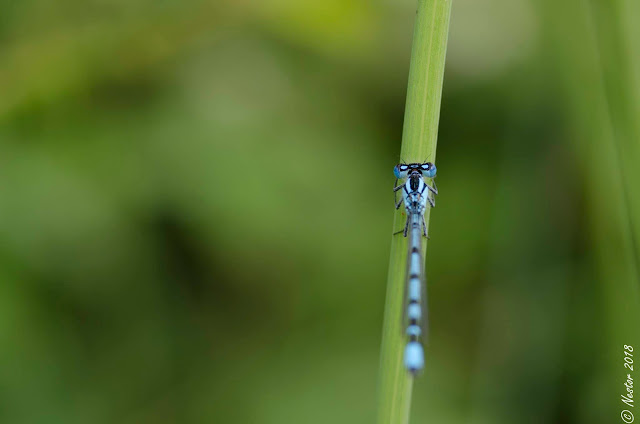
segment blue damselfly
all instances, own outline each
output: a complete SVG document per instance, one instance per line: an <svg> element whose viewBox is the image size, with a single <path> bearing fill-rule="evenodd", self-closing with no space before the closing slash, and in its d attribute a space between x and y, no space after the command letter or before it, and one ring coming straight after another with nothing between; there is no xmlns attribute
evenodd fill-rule
<svg viewBox="0 0 640 424"><path fill-rule="evenodd" d="M405 311L407 324L406 329L406 334L408 338L404 353L404 364L408 371L414 375L421 371L424 367L424 351L422 340L426 339L427 325L426 290L426 281L422 251L422 236L428 238L424 215L428 203L431 207L435 207L435 195L439 194L435 184L436 168L433 163L426 162L424 163L401 164L394 166L394 173L397 179L407 179L404 183L393 188L395 193L402 189L402 198L395 205L398 210L404 201L407 218L403 232L405 237L409 236L405 293L406 303ZM432 180L433 186L427 184L427 178Z"/></svg>

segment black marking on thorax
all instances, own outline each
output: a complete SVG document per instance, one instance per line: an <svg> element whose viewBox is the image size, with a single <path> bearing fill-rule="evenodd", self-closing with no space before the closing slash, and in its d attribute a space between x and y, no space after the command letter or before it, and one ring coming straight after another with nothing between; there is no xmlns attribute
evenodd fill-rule
<svg viewBox="0 0 640 424"><path fill-rule="evenodd" d="M419 188L420 183L421 179L420 175L417 173L413 173L410 177L410 187L412 192L416 192Z"/></svg>

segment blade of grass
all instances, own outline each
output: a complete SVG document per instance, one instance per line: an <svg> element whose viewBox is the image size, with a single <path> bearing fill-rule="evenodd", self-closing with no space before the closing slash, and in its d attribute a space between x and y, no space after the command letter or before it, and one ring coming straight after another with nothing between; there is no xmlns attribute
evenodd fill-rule
<svg viewBox="0 0 640 424"><path fill-rule="evenodd" d="M640 317L640 259L638 253L640 221L640 195L635 186L640 174L637 164L640 160L638 113L640 109L640 92L638 88L638 60L633 49L640 44L639 34L630 21L638 16L638 3L624 0L601 1L573 0L558 2L547 0L545 22L557 31L554 39L557 51L559 69L565 79L574 133L574 148L583 165L587 185L586 212L590 229L590 248L589 275L593 275L599 287L602 329L593 343L600 343L604 355L592 364L592 372L598 373L603 394L617 390L625 373L620 361L624 345L640 346L640 333L636 327ZM596 423L621 412L620 399L607 400L607 409L592 418Z"/></svg>
<svg viewBox="0 0 640 424"><path fill-rule="evenodd" d="M587 1L590 12L590 21L594 39L594 46L600 90L605 107L606 137L599 139L590 158L601 163L608 176L588 172L594 187L603 183L602 191L608 192L607 197L593 199L592 210L600 218L592 223L598 241L597 248L605 308L605 318L608 328L607 355L617 359L624 345L640 346L640 332L637 327L640 317L640 195L636 187L640 174L640 169L637 165L640 160L640 125L637 118L640 110L640 93L638 89L638 69L637 48L640 42L635 22L640 11L637 3L624 0ZM614 376L620 365L611 360L609 375ZM619 382L611 377L611 386Z"/></svg>
<svg viewBox="0 0 640 424"><path fill-rule="evenodd" d="M451 7L451 0L419 0L412 48L401 152L401 158L408 162L435 161L438 125L449 23ZM378 387L378 424L408 423L411 400L412 380L404 368L403 361L404 339L402 325L407 243L405 238L400 233L392 238L381 351L381 357ZM394 215L394 231L403 226L405 217L401 210ZM429 207L424 217L428 226L429 218ZM427 361L426 366L427 373L429 366Z"/></svg>

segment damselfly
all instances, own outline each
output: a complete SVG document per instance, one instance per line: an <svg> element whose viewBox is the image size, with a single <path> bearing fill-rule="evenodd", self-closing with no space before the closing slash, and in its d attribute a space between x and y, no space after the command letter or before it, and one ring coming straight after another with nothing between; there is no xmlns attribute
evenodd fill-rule
<svg viewBox="0 0 640 424"><path fill-rule="evenodd" d="M395 205L397 210L404 201L407 218L403 233L406 238L409 233L407 268L407 282L405 287L406 307L405 311L407 324L406 333L408 340L404 353L404 364L408 371L414 375L424 368L424 349L422 343L422 333L427 331L427 317L424 263L422 253L422 236L428 237L424 215L428 202L431 207L435 207L435 195L439 194L435 184L436 166L432 163L426 162L424 163L401 164L394 166L394 173L397 179L407 179L404 183L394 187L394 193L402 189L402 198ZM432 179L433 186L428 185L426 178Z"/></svg>

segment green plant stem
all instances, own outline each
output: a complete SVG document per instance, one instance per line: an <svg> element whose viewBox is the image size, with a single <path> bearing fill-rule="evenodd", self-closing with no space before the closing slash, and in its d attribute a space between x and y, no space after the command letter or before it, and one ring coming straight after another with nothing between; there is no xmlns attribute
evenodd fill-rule
<svg viewBox="0 0 640 424"><path fill-rule="evenodd" d="M419 0L412 48L401 152L401 159L407 162L435 161L439 115L451 5L451 0ZM380 370L378 390L378 423L384 424L408 423L411 399L412 379L403 366L404 335L402 325L407 248L407 240L399 234L393 236L392 240L382 340ZM394 231L404 226L405 215L401 209L394 216ZM429 207L424 217L428 226L429 218ZM426 370L427 374L429 367L427 360Z"/></svg>

